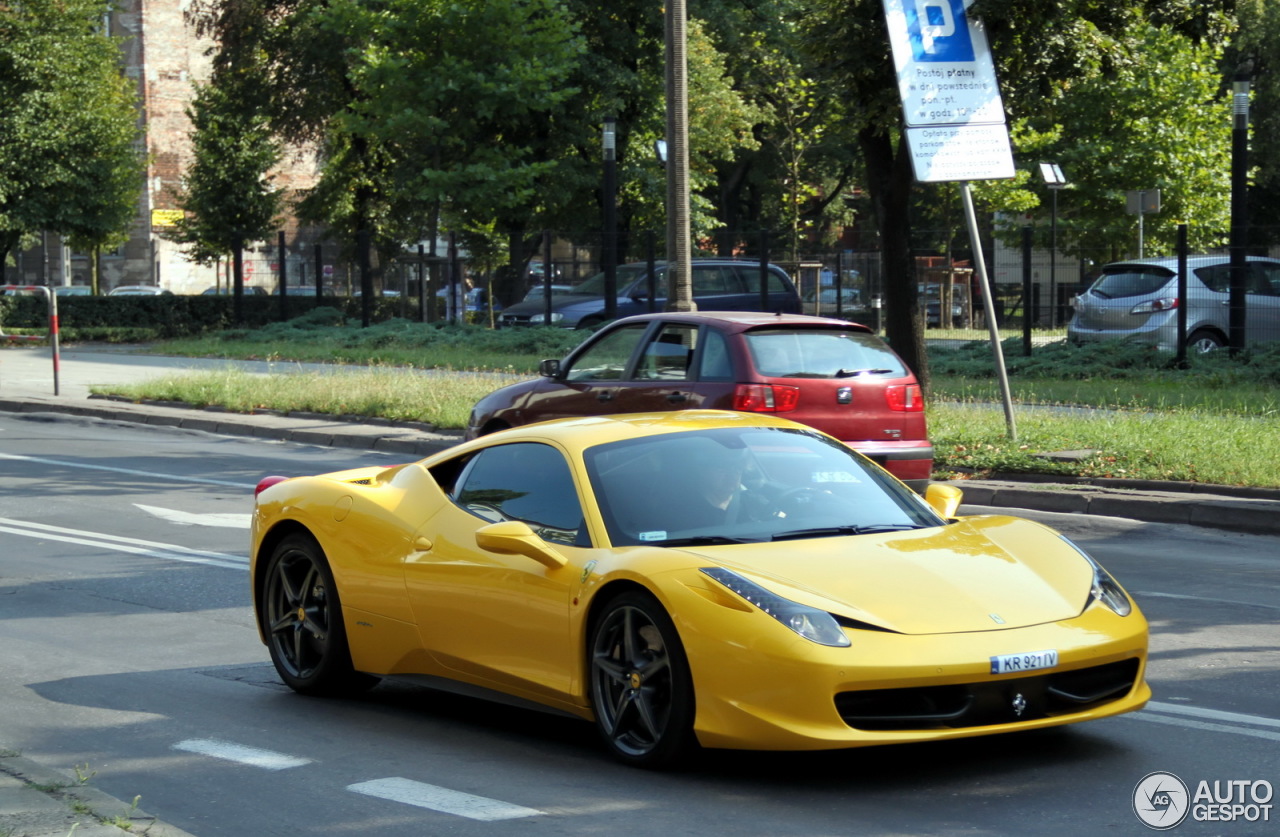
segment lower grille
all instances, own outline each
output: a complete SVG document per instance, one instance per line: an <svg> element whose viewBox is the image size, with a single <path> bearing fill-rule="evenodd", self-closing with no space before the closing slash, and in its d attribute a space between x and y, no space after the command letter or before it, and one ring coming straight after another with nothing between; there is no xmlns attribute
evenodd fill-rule
<svg viewBox="0 0 1280 837"><path fill-rule="evenodd" d="M835 698L836 707L843 720L852 728L864 730L900 730L974 727L1024 721L1081 711L1119 699L1131 691L1138 675L1139 660L1132 659L1093 667L1010 679L943 686L840 692Z"/></svg>

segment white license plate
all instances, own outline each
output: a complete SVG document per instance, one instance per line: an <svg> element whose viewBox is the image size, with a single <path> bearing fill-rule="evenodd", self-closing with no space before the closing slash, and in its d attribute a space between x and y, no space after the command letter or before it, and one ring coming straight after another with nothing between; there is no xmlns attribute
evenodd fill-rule
<svg viewBox="0 0 1280 837"><path fill-rule="evenodd" d="M996 656L990 657L990 674L995 675L1024 672L1052 668L1058 664L1058 652L1053 649L1033 652Z"/></svg>

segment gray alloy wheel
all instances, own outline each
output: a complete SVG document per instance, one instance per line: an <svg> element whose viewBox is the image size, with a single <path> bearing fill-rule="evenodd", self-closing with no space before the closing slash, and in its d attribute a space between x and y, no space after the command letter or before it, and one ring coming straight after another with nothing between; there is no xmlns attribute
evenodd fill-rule
<svg viewBox="0 0 1280 837"><path fill-rule="evenodd" d="M1221 348L1225 345L1220 338L1212 332L1205 330L1198 330L1189 336L1187 340L1188 349L1195 354L1205 354Z"/></svg>
<svg viewBox="0 0 1280 837"><path fill-rule="evenodd" d="M633 591L621 594L607 604L592 626L590 668L592 701L598 729L613 755L625 763L648 768L668 767L696 746L692 730L695 708L693 688L688 664L675 627L659 602L647 592Z"/></svg>
<svg viewBox="0 0 1280 837"><path fill-rule="evenodd" d="M291 535L283 540L274 550L267 569L261 618L271 658L283 682L292 689L302 694L327 695L350 693L370 688L378 682L378 678L357 672L352 667L336 584L322 550L312 537L305 535Z"/></svg>

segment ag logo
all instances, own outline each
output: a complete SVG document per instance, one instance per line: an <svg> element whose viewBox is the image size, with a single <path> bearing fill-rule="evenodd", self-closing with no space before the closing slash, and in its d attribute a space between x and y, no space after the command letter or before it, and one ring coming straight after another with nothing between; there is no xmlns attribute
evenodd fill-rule
<svg viewBox="0 0 1280 837"><path fill-rule="evenodd" d="M1153 772L1144 777L1135 787L1133 795L1133 808L1136 815L1147 827L1157 830L1166 830L1176 827L1185 819L1190 807L1190 801L1187 787L1178 776L1167 772Z"/></svg>

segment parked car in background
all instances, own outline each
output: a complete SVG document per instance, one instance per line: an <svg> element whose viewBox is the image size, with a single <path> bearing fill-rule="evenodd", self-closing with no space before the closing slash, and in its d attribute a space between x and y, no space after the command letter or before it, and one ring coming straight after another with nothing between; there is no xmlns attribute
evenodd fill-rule
<svg viewBox="0 0 1280 837"><path fill-rule="evenodd" d="M532 286L521 301L539 301L545 298L546 294L546 286L540 283ZM565 284L551 284L551 295L554 296L572 292L573 286Z"/></svg>
<svg viewBox="0 0 1280 837"><path fill-rule="evenodd" d="M158 286L146 285L122 285L111 289L108 293L108 296L150 296L171 294L171 292Z"/></svg>
<svg viewBox="0 0 1280 837"><path fill-rule="evenodd" d="M464 294L464 310L469 313L487 313L489 309L489 296L486 288L478 287L466 290ZM448 300L450 288L440 288L437 292L437 296L443 300ZM493 305L495 311L501 311L503 306L494 298Z"/></svg>
<svg viewBox="0 0 1280 837"><path fill-rule="evenodd" d="M92 287L87 285L58 285L54 287L54 291L57 296L90 296L94 293Z"/></svg>
<svg viewBox="0 0 1280 837"><path fill-rule="evenodd" d="M919 290L924 308L926 327L968 328L968 288L963 285L954 285L951 290L950 317L945 322L941 315L943 286L938 284L921 285Z"/></svg>
<svg viewBox="0 0 1280 837"><path fill-rule="evenodd" d="M821 316L841 316L864 311L866 307L861 301L861 292L858 288L846 287L838 289L832 286L819 289L811 288L804 293L802 309L803 313Z"/></svg>
<svg viewBox="0 0 1280 837"><path fill-rule="evenodd" d="M542 377L500 389L480 400L471 412L466 433L468 440L508 427L562 417L707 408L774 414L818 428L864 454L919 491L923 491L932 471L933 449L928 439L921 387L899 357L864 325L803 315L730 312L648 314L625 318L601 329L562 360L544 360L539 367Z"/></svg>
<svg viewBox="0 0 1280 837"><path fill-rule="evenodd" d="M265 287L249 285L244 285L243 290L245 296L254 295L269 295L269 291ZM204 290L200 295L232 295L232 290L228 287L212 287Z"/></svg>
<svg viewBox="0 0 1280 837"><path fill-rule="evenodd" d="M1193 256L1188 259L1187 293L1185 301L1178 296L1178 258L1147 259L1106 265L1097 279L1074 300L1074 313L1068 325L1068 338L1073 344L1123 338L1150 344L1165 352L1178 350L1178 308L1185 305L1188 351L1203 353L1228 345L1229 321L1230 256L1216 256ZM1246 338L1249 342L1280 341L1280 260L1257 257L1248 258Z"/></svg>
<svg viewBox="0 0 1280 837"><path fill-rule="evenodd" d="M693 298L701 311L761 311L760 267L758 262L727 260L702 259L693 261L691 275ZM504 310L499 323L504 326L551 325L566 328L595 328L605 321L605 275L600 273L563 294L551 297L551 319L547 320L545 299L540 299L518 303ZM616 270L617 303L615 316L622 317L649 312L650 303L650 281L647 262L620 265ZM801 310L799 295L789 276L779 266L768 265L768 303L764 311L797 313ZM663 310L667 301L666 262L658 262L653 280L653 305L656 310Z"/></svg>

